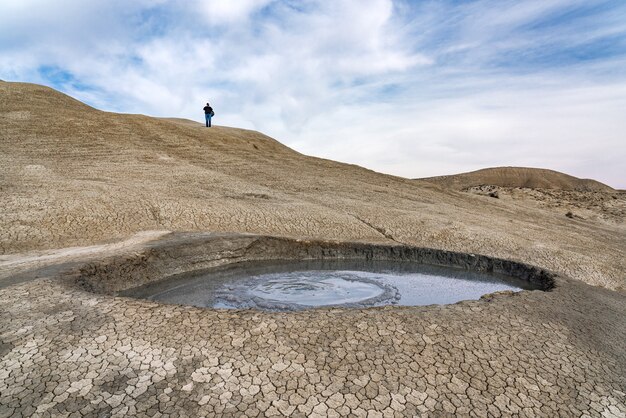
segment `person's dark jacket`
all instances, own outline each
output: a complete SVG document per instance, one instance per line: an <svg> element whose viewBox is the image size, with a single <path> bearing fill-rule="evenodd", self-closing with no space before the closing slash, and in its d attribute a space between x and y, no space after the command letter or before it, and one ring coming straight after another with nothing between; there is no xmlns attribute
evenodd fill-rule
<svg viewBox="0 0 626 418"><path fill-rule="evenodd" d="M207 114L212 114L213 112L213 111L212 107L208 106L205 106L204 109L204 113Z"/></svg>

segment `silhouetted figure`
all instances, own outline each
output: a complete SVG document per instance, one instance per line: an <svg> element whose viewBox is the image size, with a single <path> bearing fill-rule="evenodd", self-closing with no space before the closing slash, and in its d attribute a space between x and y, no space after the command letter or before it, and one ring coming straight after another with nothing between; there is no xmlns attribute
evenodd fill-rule
<svg viewBox="0 0 626 418"><path fill-rule="evenodd" d="M212 108L208 102L204 108L205 116L206 127L211 127L211 119L214 115L214 112Z"/></svg>

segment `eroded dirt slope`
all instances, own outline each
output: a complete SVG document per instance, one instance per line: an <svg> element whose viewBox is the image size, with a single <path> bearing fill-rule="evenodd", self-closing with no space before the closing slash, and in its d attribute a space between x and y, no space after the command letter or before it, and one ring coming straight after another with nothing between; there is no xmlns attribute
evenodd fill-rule
<svg viewBox="0 0 626 418"><path fill-rule="evenodd" d="M390 241L515 259L559 271L592 284L616 288L625 287L626 231L622 223L588 219L569 218L548 209L504 199L492 199L452 190L426 181L416 181L381 174L359 167L302 155L257 132L223 127L208 129L194 122L98 111L46 87L29 84L0 82L0 253L14 260L16 253L98 243L126 238L137 232L151 230L200 230L265 233L296 237L370 241Z"/></svg>

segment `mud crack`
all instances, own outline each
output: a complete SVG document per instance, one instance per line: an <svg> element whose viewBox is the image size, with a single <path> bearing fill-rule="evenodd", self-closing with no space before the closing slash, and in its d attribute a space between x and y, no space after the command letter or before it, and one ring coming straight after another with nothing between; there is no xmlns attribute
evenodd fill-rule
<svg viewBox="0 0 626 418"><path fill-rule="evenodd" d="M381 234L382 235L386 238L398 243L403 244L405 244L400 241L399 241L384 228L376 226L369 222L356 215L352 214L348 214L353 217L362 223Z"/></svg>

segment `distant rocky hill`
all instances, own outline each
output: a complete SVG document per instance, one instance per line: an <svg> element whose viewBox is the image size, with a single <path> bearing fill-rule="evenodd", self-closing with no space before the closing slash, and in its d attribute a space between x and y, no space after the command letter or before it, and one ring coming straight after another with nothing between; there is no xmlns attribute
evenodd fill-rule
<svg viewBox="0 0 626 418"><path fill-rule="evenodd" d="M519 167L498 167L496 168L488 168L462 174L440 176L420 179L457 190L463 190L474 186L489 185L504 187L523 188L558 189L562 190L575 191L614 192L615 190L609 186L597 181L589 179L582 179L556 171L547 169Z"/></svg>

